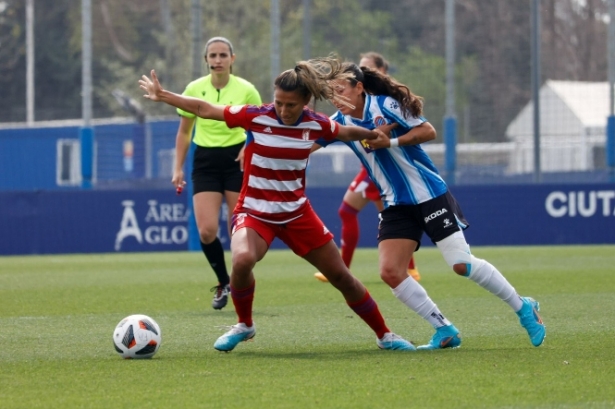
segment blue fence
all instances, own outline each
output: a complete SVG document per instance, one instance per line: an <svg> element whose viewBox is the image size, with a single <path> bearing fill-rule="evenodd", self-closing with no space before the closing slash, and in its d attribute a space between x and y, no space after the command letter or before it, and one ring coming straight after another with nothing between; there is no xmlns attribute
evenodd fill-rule
<svg viewBox="0 0 615 409"><path fill-rule="evenodd" d="M129 252L168 251L187 250L189 245L188 228L189 213L186 195L176 196L172 189L105 191L99 190L11 192L0 192L0 255L25 254ZM611 184L579 185L554 185L458 186L453 191L471 225L466 234L470 245L544 245L567 244L615 244L615 186ZM340 223L337 213L345 188L308 188L308 196L320 217L339 239ZM377 217L375 208L370 206L360 213L361 233L359 247L376 247ZM223 229L219 234L228 249L228 235ZM284 244L275 241L272 248L284 248ZM428 239L422 245L431 245Z"/></svg>
<svg viewBox="0 0 615 409"><path fill-rule="evenodd" d="M93 133L95 138L94 173L98 188L104 188L119 183L132 181L134 186L155 184L161 173L161 168L170 158L161 158L160 153L174 148L178 123L175 119L150 122L145 124L131 123L112 123L95 125ZM48 190L81 188L80 184L58 184L58 166L64 165L67 170L71 168L71 163L62 163L63 160L75 159L67 156L62 157L63 151L59 141L79 143L80 125L65 126L0 129L0 191L21 190ZM146 135L150 140L149 156L151 177L149 181L144 180L146 161L144 146ZM170 173L166 172L164 180L168 185L170 178ZM130 146L127 150L127 141Z"/></svg>
<svg viewBox="0 0 615 409"><path fill-rule="evenodd" d="M72 141L78 144L80 125L31 128L0 129L0 254L91 253L125 251L174 251L200 248L193 218L190 214L189 188L185 195L177 196L169 183L178 119L152 121L143 125L128 121L95 125L95 183L92 190L82 190L80 184L58 183L80 164L70 153ZM499 164L498 172L472 164L456 169L454 192L472 226L466 233L471 245L615 244L615 185L610 181L607 169L572 173L543 174L543 184L531 184L532 174L505 176L505 168ZM348 183L358 169L358 161L351 155L339 156L331 148L322 150L310 160L307 176L308 195L319 215L334 234L339 238L340 224L337 211ZM359 216L362 230L359 246L376 247L377 215L374 206L368 206ZM226 248L229 242L226 229L218 232ZM284 248L283 244L276 241L273 248ZM145 177L148 160L150 177ZM431 245L427 239L422 245Z"/></svg>

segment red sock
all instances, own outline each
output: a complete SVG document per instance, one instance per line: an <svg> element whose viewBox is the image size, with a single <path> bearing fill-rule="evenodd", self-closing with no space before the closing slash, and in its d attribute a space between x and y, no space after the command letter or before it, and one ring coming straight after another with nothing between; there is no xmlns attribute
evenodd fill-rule
<svg viewBox="0 0 615 409"><path fill-rule="evenodd" d="M408 269L415 269L415 266L414 257L411 257L410 261L408 265Z"/></svg>
<svg viewBox="0 0 615 409"><path fill-rule="evenodd" d="M252 317L252 310L255 288L255 281L249 287L240 290L236 289L231 285L231 296L238 319L238 323L243 323L250 328L253 324Z"/></svg>
<svg viewBox="0 0 615 409"><path fill-rule="evenodd" d="M347 302L350 308L365 321L376 334L378 339L382 338L385 334L390 331L386 324L383 316L382 316L376 303L367 290L366 291L365 296L359 301L351 303Z"/></svg>
<svg viewBox="0 0 615 409"><path fill-rule="evenodd" d="M349 267L352 261L353 255L358 243L359 235L359 225L357 216L358 211L343 201L338 211L338 213L342 221L341 236L341 256L346 266Z"/></svg>

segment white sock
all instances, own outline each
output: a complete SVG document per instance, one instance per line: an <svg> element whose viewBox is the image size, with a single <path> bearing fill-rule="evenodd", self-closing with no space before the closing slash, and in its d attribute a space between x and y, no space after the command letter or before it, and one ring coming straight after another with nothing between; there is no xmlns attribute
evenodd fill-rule
<svg viewBox="0 0 615 409"><path fill-rule="evenodd" d="M516 312L520 310L522 306L522 301L514 288L506 279L495 267L485 260L479 259L472 255L471 270L468 278L498 297L508 304Z"/></svg>
<svg viewBox="0 0 615 409"><path fill-rule="evenodd" d="M452 324L442 315L437 306L429 297L423 287L411 277L410 276L395 288L391 289L396 298L397 298L409 308L414 311L420 316L429 322L435 329L445 326Z"/></svg>

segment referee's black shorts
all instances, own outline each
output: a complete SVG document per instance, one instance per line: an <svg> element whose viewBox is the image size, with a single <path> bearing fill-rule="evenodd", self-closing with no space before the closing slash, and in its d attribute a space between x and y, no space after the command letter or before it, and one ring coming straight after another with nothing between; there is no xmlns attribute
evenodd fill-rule
<svg viewBox="0 0 615 409"><path fill-rule="evenodd" d="M459 205L453 196L448 192L442 195L423 203L416 205L401 205L391 206L383 210L379 215L380 220L378 228L378 241L400 238L412 240L418 242L417 251L420 246L421 238L424 232L435 243L447 237L460 230L465 230L469 225L463 214Z"/></svg>
<svg viewBox="0 0 615 409"><path fill-rule="evenodd" d="M193 194L204 192L218 192L223 193L227 191L240 192L243 178L243 173L240 168L240 163L236 159L240 151L244 145L243 141L242 143L228 147L213 147L215 148L197 146L194 153L192 173Z"/></svg>

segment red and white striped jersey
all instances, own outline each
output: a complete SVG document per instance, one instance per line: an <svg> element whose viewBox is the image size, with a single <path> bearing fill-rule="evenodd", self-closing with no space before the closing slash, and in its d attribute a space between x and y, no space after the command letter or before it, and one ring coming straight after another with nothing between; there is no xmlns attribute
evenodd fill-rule
<svg viewBox="0 0 615 409"><path fill-rule="evenodd" d="M305 174L311 147L314 141L320 138L328 140L335 139L339 131L339 124L326 116L315 112L306 107L295 125L284 125L278 118L273 103L261 106L246 105L238 106L226 106L224 113L224 118L228 128L241 127L248 132L244 154L244 178L235 213L243 212L267 222L282 224L300 217L307 203L305 192Z"/></svg>

